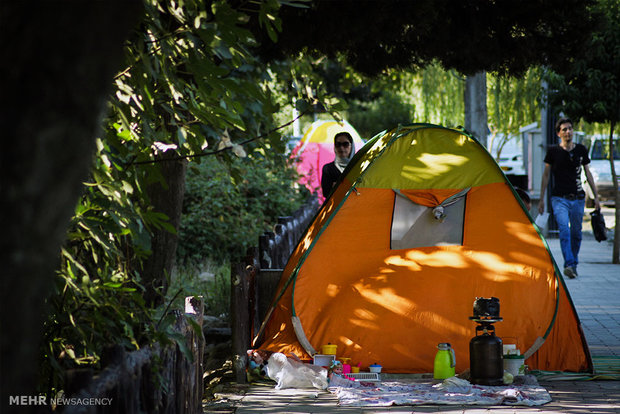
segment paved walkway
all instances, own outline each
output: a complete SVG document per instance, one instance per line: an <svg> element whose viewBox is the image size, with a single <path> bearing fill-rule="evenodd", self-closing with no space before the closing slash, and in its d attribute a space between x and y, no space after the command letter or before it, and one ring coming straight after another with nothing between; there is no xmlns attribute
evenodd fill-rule
<svg viewBox="0 0 620 414"><path fill-rule="evenodd" d="M582 324L592 356L620 356L620 265L611 263L612 257L612 240L613 232L608 231L608 240L599 243L594 239L588 217L585 217L583 228L583 239L578 270L579 276L575 279L564 278ZM547 240L551 251L558 265L562 270L563 262L558 238ZM607 228L614 226L614 210L610 208L603 208Z"/></svg>
<svg viewBox="0 0 620 414"><path fill-rule="evenodd" d="M254 386L245 390L237 389L235 394L223 394L219 403L206 406L204 413L226 413L245 414L268 413L272 414L295 413L336 413L340 414L377 413L430 413L473 414L490 413L499 414L526 413L553 414L620 413L620 381L554 381L542 384L549 392L553 400L545 405L536 407L486 406L458 406L436 405L414 406L397 406L372 408L342 407L338 406L336 397L328 392L304 389L292 389L276 390L271 387Z"/></svg>
<svg viewBox="0 0 620 414"><path fill-rule="evenodd" d="M541 380L540 384L550 392L553 401L543 406L534 407L486 406L448 406L444 405L404 406L373 408L338 407L336 398L331 393L312 390L276 390L271 386L257 386L235 385L224 390L219 401L205 406L205 413L234 413L238 414L255 413L421 413L438 412L474 414L491 412L496 413L620 413L620 381L601 380L561 381ZM579 276L575 279L566 279L566 283L581 321L593 356L620 356L620 265L611 265L612 243L608 241L599 243L594 240L588 220L584 220L584 238L580 255ZM562 267L562 259L558 239L548 239L548 243L557 263ZM613 227L613 209L603 209L607 226Z"/></svg>

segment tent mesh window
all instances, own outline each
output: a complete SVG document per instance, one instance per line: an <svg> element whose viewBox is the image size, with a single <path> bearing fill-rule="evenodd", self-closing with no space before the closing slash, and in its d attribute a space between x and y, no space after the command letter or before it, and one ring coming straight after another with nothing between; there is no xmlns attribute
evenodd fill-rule
<svg viewBox="0 0 620 414"><path fill-rule="evenodd" d="M446 206L439 206L443 211L435 207L428 207L414 203L406 197L396 194L392 219L391 236L391 250L437 246L456 245L462 245L463 241L465 201L467 197L461 197L451 204Z"/></svg>

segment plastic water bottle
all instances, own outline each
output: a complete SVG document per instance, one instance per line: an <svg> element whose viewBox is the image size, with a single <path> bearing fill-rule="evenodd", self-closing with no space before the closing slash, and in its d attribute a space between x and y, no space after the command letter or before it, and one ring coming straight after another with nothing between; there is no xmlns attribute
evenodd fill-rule
<svg viewBox="0 0 620 414"><path fill-rule="evenodd" d="M343 357L340 358L340 359L343 364L343 374L346 374L351 373L351 366L349 363L349 362L351 358Z"/></svg>
<svg viewBox="0 0 620 414"><path fill-rule="evenodd" d="M451 347L450 343L439 343L437 347L438 350L435 356L434 363L434 379L444 379L449 378L455 375L455 366L456 364L454 351Z"/></svg>

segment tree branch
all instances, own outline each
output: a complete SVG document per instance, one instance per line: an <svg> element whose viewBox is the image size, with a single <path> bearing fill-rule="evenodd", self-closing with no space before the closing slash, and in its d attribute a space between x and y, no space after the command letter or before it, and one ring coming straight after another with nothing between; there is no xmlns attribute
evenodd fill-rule
<svg viewBox="0 0 620 414"><path fill-rule="evenodd" d="M159 162L168 161L174 161L195 158L204 156L213 155L232 149L232 146L212 151L195 154L179 156L160 160L152 160L132 162L127 163L126 166L146 164L154 164ZM257 140L266 137L272 133L288 126L309 112L308 110L303 112L296 117L290 121L284 124L274 128L267 132L239 143L238 145L245 145L249 143Z"/></svg>

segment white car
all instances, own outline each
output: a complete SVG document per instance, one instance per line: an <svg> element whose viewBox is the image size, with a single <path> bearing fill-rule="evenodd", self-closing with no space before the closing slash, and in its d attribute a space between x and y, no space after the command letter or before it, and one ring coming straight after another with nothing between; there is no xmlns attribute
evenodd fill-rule
<svg viewBox="0 0 620 414"><path fill-rule="evenodd" d="M611 165L608 158L609 145L608 147L609 140L596 138L592 140L589 151L590 162L589 167L598 190L599 200L602 204L615 204L612 180ZM620 139L616 139L614 143L614 164L617 177L620 176ZM582 173L583 186L586 193L586 207L593 207L593 193L587 181L584 173ZM618 187L619 180L618 180L615 187Z"/></svg>
<svg viewBox="0 0 620 414"><path fill-rule="evenodd" d="M526 174L524 166L523 158L521 154L508 154L506 155L501 155L498 161L499 166L503 170L505 175L524 175Z"/></svg>

